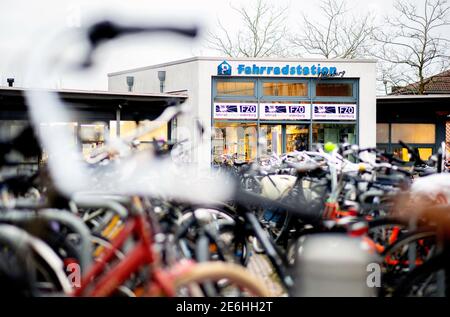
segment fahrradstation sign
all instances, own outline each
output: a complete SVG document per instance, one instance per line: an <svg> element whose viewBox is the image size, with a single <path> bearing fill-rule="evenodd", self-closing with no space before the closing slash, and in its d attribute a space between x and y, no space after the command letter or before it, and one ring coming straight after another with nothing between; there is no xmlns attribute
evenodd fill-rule
<svg viewBox="0 0 450 317"><path fill-rule="evenodd" d="M252 76L297 77L344 77L346 70L338 69L337 65L320 63L295 63L269 62L251 63L232 61L224 61L217 66L217 75L224 76Z"/></svg>

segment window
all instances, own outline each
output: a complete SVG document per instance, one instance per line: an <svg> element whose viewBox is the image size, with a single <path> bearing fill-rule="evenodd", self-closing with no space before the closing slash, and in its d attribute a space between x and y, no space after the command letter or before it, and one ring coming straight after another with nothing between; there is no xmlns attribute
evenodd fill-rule
<svg viewBox="0 0 450 317"><path fill-rule="evenodd" d="M104 145L105 139L107 135L108 130L108 126L106 122L94 122L90 123L78 123L78 128L79 138L78 142L80 142L83 155L85 158L89 158L92 153L96 148L100 148Z"/></svg>
<svg viewBox="0 0 450 317"><path fill-rule="evenodd" d="M241 123L219 122L214 123L214 132L212 141L213 155L213 161L217 163L221 162L223 158L222 156L229 156L239 160L246 160L246 161L255 159L257 154L257 127L256 123Z"/></svg>
<svg viewBox="0 0 450 317"><path fill-rule="evenodd" d="M107 128L107 127L106 123L96 122L97 123L87 124L80 124L79 127L80 137L82 142L85 143L103 143L105 140L105 132Z"/></svg>
<svg viewBox="0 0 450 317"><path fill-rule="evenodd" d="M316 96L331 97L352 97L353 95L353 85L350 83L317 83L316 86Z"/></svg>
<svg viewBox="0 0 450 317"><path fill-rule="evenodd" d="M279 155L282 154L282 132L281 125L260 125L260 135L261 141L260 145L262 148L261 153L268 155L275 154Z"/></svg>
<svg viewBox="0 0 450 317"><path fill-rule="evenodd" d="M380 123L376 125L376 142L379 143L389 143L389 124L387 123Z"/></svg>
<svg viewBox="0 0 450 317"><path fill-rule="evenodd" d="M26 127L27 123L27 121L23 120L0 120L0 138L3 140L9 140L17 136Z"/></svg>
<svg viewBox="0 0 450 317"><path fill-rule="evenodd" d="M308 150L309 138L309 125L286 125L286 148L287 152L292 152L296 150L299 151Z"/></svg>
<svg viewBox="0 0 450 317"><path fill-rule="evenodd" d="M315 145L320 144L324 144L328 142L336 143L345 143L356 144L355 124L313 124L312 132L313 136L313 142Z"/></svg>
<svg viewBox="0 0 450 317"><path fill-rule="evenodd" d="M157 140L167 140L167 133L168 129L167 127L167 123L163 123L159 128L149 132L138 138L139 141L144 142L148 142L153 140L154 137ZM135 121L120 121L120 135L125 136L130 134L134 132L137 126ZM115 138L117 133L116 132L116 121L110 121L110 137ZM139 121L139 125L144 124L145 121Z"/></svg>
<svg viewBox="0 0 450 317"><path fill-rule="evenodd" d="M408 162L412 160L408 151L406 148L398 147L397 146L393 148L393 152L394 156L406 162ZM412 146L412 148L417 148L419 153L420 158L425 161L429 159L433 152L433 148L429 147L416 147Z"/></svg>
<svg viewBox="0 0 450 317"><path fill-rule="evenodd" d="M253 96L255 88L255 83L250 81L217 81L216 84L217 95L220 96Z"/></svg>
<svg viewBox="0 0 450 317"><path fill-rule="evenodd" d="M13 164L7 168L10 173L14 170L18 172L23 171L35 170L35 166L37 169L38 157L28 157L23 155L16 151L9 151L6 155L6 159L7 161L16 163L17 165ZM3 142L7 142L11 141L20 135L24 129L28 126L28 122L24 120L0 120L0 138Z"/></svg>
<svg viewBox="0 0 450 317"><path fill-rule="evenodd" d="M419 144L435 144L435 124L392 124L392 143L396 143L400 140L406 143Z"/></svg>
<svg viewBox="0 0 450 317"><path fill-rule="evenodd" d="M40 123L39 127L40 131L44 136L49 134L56 135L66 134L68 132L71 139L69 142L69 146L78 146L78 135L77 131L78 127L78 122L52 122L50 123ZM41 158L42 162L46 162L48 159L48 153L45 147L43 149ZM63 141L66 142L66 140Z"/></svg>
<svg viewBox="0 0 450 317"><path fill-rule="evenodd" d="M263 95L268 96L308 96L308 83L300 83L278 82L263 82Z"/></svg>

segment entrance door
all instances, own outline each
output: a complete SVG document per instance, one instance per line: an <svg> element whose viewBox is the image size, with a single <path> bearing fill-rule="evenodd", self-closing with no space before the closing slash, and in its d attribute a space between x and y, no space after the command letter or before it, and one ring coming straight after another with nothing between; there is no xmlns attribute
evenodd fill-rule
<svg viewBox="0 0 450 317"><path fill-rule="evenodd" d="M281 155L283 153L282 134L282 125L261 124L260 127L260 152L263 156L267 155L269 156L273 154Z"/></svg>
<svg viewBox="0 0 450 317"><path fill-rule="evenodd" d="M309 126L305 124L299 125L286 125L286 152L300 151L309 150Z"/></svg>
<svg viewBox="0 0 450 317"><path fill-rule="evenodd" d="M214 133L212 141L213 150L212 153L214 162L221 162L224 156L232 157L236 159L249 161L256 158L257 146L256 140L257 136L256 123L216 122L214 126Z"/></svg>
<svg viewBox="0 0 450 317"><path fill-rule="evenodd" d="M331 142L337 144L345 143L356 144L355 124L337 124L335 123L325 124L319 123L321 124L313 124L312 135L313 149L315 149L317 145L323 145L328 142Z"/></svg>

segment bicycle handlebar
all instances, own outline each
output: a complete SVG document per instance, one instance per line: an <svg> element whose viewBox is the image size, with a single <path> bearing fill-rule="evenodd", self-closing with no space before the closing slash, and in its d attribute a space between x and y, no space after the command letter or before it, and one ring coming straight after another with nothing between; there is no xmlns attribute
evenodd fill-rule
<svg viewBox="0 0 450 317"><path fill-rule="evenodd" d="M269 206L272 208L285 211L291 214L299 217L302 221L307 222L313 224L320 222L321 216L321 206L312 206L305 203L300 202L294 206L287 204L283 202L273 200L254 193L238 189L235 193L234 198L237 203L243 206L255 205L260 206Z"/></svg>
<svg viewBox="0 0 450 317"><path fill-rule="evenodd" d="M158 33L167 32L193 38L197 36L198 32L198 27L183 28L170 26L147 26L125 25L113 22L108 20L104 20L96 23L89 27L86 33L90 48L84 59L80 65L81 68L86 68L92 66L92 55L95 50L102 42L123 36L132 34L145 33Z"/></svg>
<svg viewBox="0 0 450 317"><path fill-rule="evenodd" d="M315 163L297 163L291 162L286 160L285 162L288 166L289 167L293 168L297 171L296 172L301 174L311 172L320 169L321 167L319 164Z"/></svg>

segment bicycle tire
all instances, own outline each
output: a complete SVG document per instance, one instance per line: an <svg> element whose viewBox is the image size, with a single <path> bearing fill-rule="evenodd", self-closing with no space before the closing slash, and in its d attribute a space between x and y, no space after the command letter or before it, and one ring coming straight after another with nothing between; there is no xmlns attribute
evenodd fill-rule
<svg viewBox="0 0 450 317"><path fill-rule="evenodd" d="M232 284L237 286L250 292L251 295L257 297L267 297L271 295L266 289L265 285L262 283L246 269L236 264L219 262L205 262L196 264L186 271L176 276L175 281L175 288L179 289L190 284L195 283L201 284L207 281L217 281L223 279L228 279Z"/></svg>
<svg viewBox="0 0 450 317"><path fill-rule="evenodd" d="M427 261L422 265L417 267L407 274L397 286L392 293L392 297L405 297L409 295L408 291L409 292L415 283L421 279L436 273L441 270L445 270L448 269L447 264L444 253L439 253ZM448 281L447 283L446 296L449 296ZM446 276L447 280L450 277Z"/></svg>
<svg viewBox="0 0 450 317"><path fill-rule="evenodd" d="M430 238L436 238L437 236L436 232L432 231L424 230L419 230L411 232L410 232L400 236L397 241L390 245L385 249L381 255L381 256L385 257L386 256L390 253L394 252L405 245L411 244L417 240L425 239Z"/></svg>

